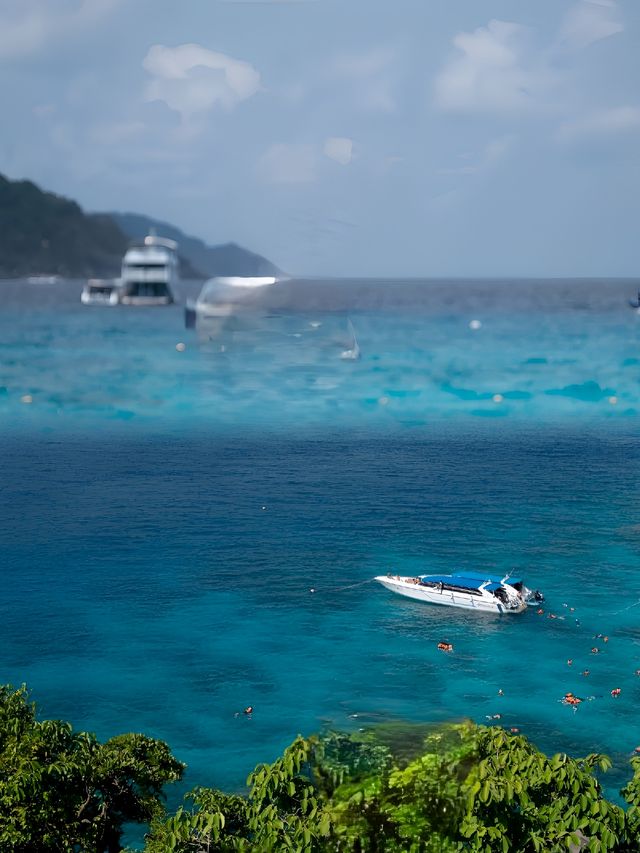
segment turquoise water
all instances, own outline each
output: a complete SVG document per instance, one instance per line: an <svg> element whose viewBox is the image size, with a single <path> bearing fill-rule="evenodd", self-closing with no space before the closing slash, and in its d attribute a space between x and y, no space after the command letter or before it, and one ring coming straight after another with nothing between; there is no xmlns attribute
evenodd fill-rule
<svg viewBox="0 0 640 853"><path fill-rule="evenodd" d="M412 283L318 282L236 320L225 330L184 330L180 305L165 309L85 308L78 303L78 283L44 286L1 283L0 358L2 599L1 681L29 683L44 715L64 717L102 737L135 729L166 739L189 766L186 785L209 784L237 790L257 761L272 759L294 737L329 725L350 729L378 719L439 720L501 716L500 723L519 728L546 751L607 751L615 760L611 791L625 779L627 757L640 740L636 710L640 694L639 496L640 318L625 305L635 293L631 282L494 282ZM482 568L501 573L514 568L546 595L544 613L500 618L426 606L393 596L369 580L378 573ZM338 358L349 343L347 315L356 327L363 358L351 364ZM575 712L558 701L569 690L586 699ZM443 638L454 644L452 655L436 650ZM235 715L249 704L253 716Z"/></svg>

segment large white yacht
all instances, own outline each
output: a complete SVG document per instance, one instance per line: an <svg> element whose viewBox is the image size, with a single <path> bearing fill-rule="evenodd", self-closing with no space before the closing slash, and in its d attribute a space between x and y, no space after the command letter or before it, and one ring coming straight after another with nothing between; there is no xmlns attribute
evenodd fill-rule
<svg viewBox="0 0 640 853"><path fill-rule="evenodd" d="M174 301L172 288L178 280L178 266L177 243L170 239L159 237L152 233L147 236L141 244L132 245L125 254L122 264L120 292L120 303L127 305L167 305Z"/></svg>

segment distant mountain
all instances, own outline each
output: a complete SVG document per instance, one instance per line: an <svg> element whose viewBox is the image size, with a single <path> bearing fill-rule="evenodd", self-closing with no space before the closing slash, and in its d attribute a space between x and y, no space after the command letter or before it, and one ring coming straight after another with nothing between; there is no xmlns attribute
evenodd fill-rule
<svg viewBox="0 0 640 853"><path fill-rule="evenodd" d="M178 241L180 253L192 266L195 270L199 270L205 278L216 276L234 275L239 276L261 276L278 275L281 271L268 260L233 243L214 246L209 246L199 239L187 236L175 226L141 215L130 213L109 213L111 217L125 234L132 239L138 239L145 236L153 227L157 234Z"/></svg>
<svg viewBox="0 0 640 853"><path fill-rule="evenodd" d="M115 222L105 214L86 215L75 202L40 189L30 181L12 181L0 174L0 277L19 277L31 274L55 274L71 277L81 277L97 275L114 275L119 272L120 262L127 244L127 238Z"/></svg>
<svg viewBox="0 0 640 853"><path fill-rule="evenodd" d="M271 262L234 244L210 247L200 240L186 235L174 226L137 214L85 213L76 202L43 190L29 180L13 181L0 174L0 278L16 278L35 274L58 275L66 277L110 277L119 275L123 255L132 239L142 239L153 227L159 235L178 240L182 278L206 278L216 275L276 275L279 271Z"/></svg>

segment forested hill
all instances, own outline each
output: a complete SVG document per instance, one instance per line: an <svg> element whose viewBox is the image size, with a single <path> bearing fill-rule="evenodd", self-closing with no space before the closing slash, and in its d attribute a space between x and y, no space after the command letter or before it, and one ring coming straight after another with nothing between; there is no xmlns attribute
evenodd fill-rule
<svg viewBox="0 0 640 853"><path fill-rule="evenodd" d="M136 240L149 233L150 229L155 229L156 233L176 240L180 247L180 252L196 269L201 271L205 277L222 276L267 276L280 274L278 268L263 256L251 252L233 243L213 246L209 246L199 239L186 235L175 226L142 215L130 213L109 213L128 237Z"/></svg>
<svg viewBox="0 0 640 853"><path fill-rule="evenodd" d="M56 274L72 277L118 274L121 260L128 241L119 227L109 216L100 214L86 215L77 203L63 197L42 190L30 181L11 181L0 174L0 277L18 277L34 274Z"/></svg>
<svg viewBox="0 0 640 853"><path fill-rule="evenodd" d="M137 214L86 213L76 202L43 190L29 180L12 181L0 174L0 278L10 278L41 274L71 277L110 277L119 275L123 255L132 239L141 239L154 227L158 235L178 240L182 278L206 278L217 275L277 275L278 269L266 259L234 244L208 246L202 241L184 234L174 226Z"/></svg>

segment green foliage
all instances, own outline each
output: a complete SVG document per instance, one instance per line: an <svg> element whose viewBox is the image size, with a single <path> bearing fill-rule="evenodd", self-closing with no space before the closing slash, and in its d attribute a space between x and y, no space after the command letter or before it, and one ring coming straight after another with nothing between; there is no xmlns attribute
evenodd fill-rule
<svg viewBox="0 0 640 853"><path fill-rule="evenodd" d="M604 798L596 774L607 770L611 762L597 753L578 760L560 754L548 759L525 739L499 729L464 724L445 727L423 739L422 753L408 761L405 743L383 732L380 740L375 730L351 735L333 733L308 740L299 739L272 765L260 765L249 778L249 797L228 797L218 792L200 789L192 794L193 807L164 822L156 820L147 853L253 850L350 851L354 853L493 853L534 853L538 851L591 851L595 853L640 853L638 809L640 804L640 758L631 760L635 775L623 792L631 806L627 812ZM398 747L398 755L389 748L390 741Z"/></svg>
<svg viewBox="0 0 640 853"><path fill-rule="evenodd" d="M310 763L315 741L298 738L272 765L259 765L248 778L250 790L247 798L231 797L206 789L198 789L187 796L193 801L195 808L190 810L180 808L176 815L165 822L155 821L146 848L149 853L181 853L207 851L314 851L323 849L322 840L328 835L330 824L329 818L323 811L315 788L310 777Z"/></svg>
<svg viewBox="0 0 640 853"><path fill-rule="evenodd" d="M423 743L422 754L408 763L395 759L394 766L357 781L348 781L336 790L333 799L333 832L339 850L387 851L394 853L405 851L430 851L434 853L456 849L452 837L463 814L460 788L466 774L469 746L459 737L457 729L448 728L437 734L430 735Z"/></svg>
<svg viewBox="0 0 640 853"><path fill-rule="evenodd" d="M460 835L466 840L466 849L474 851L542 851L569 850L617 851L640 848L626 846L632 842L624 809L604 799L594 771L606 771L610 766L610 760L604 756L593 754L583 759L572 759L562 753L548 758L533 747L524 737L511 735L498 728L479 727L470 734L476 745L476 762L467 777L463 789L467 799L466 815L460 825Z"/></svg>
<svg viewBox="0 0 640 853"><path fill-rule="evenodd" d="M122 257L131 239L142 239L154 226L159 234L176 239L180 247L181 274L183 278L205 278L216 275L277 275L280 271L266 259L234 244L212 247L184 234L173 226L137 214L87 214L73 201L42 190L31 181L12 181L0 174L0 277L19 277L35 274L57 274L68 277L119 276Z"/></svg>
<svg viewBox="0 0 640 853"><path fill-rule="evenodd" d="M212 789L195 788L174 815L166 817L161 804L163 785L180 778L183 770L164 743L136 734L121 735L101 744L91 733L74 732L67 722L38 720L24 688L0 687L0 849L8 853L118 851L124 822L150 823L146 853L211 853L217 851L279 851L375 853L540 853L555 851L602 853L640 853L640 757L632 758L633 777L621 792L629 805L627 811L604 798L597 776L610 768L610 759L594 753L578 760L562 754L546 757L524 738L499 728L460 724L420 731L421 749L416 751L414 738L383 727L353 734L331 733L307 739L297 738L274 763L259 765L249 777L247 796L229 795Z"/></svg>
<svg viewBox="0 0 640 853"><path fill-rule="evenodd" d="M0 174L0 277L17 277L36 273L57 274L68 276L117 275L128 241L114 221L107 215L86 215L75 202L53 194L41 191L36 185L28 181L11 181Z"/></svg>
<svg viewBox="0 0 640 853"><path fill-rule="evenodd" d="M375 733L370 732L351 734L329 732L314 742L313 761L313 775L314 781L321 794L326 797L331 797L337 787L346 782L355 783L373 774L383 774L391 767L393 760L390 750Z"/></svg>
<svg viewBox="0 0 640 853"><path fill-rule="evenodd" d="M18 853L25 851L119 851L123 822L148 822L161 808L161 795L163 784L181 778L184 766L173 758L166 744L138 734L121 735L101 744L92 734L73 731L68 723L53 720L37 721L34 706L28 702L26 688L16 691L4 685L0 690L0 850Z"/></svg>

